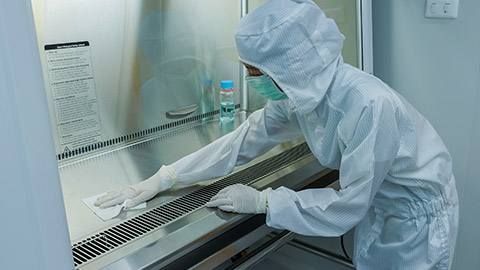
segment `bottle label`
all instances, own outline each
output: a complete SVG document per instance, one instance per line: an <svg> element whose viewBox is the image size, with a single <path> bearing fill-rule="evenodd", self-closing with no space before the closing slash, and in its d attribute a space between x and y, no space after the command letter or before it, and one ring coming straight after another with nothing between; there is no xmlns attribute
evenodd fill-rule
<svg viewBox="0 0 480 270"><path fill-rule="evenodd" d="M223 89L222 87L221 91L224 92L230 92L234 91L234 88L228 89Z"/></svg>

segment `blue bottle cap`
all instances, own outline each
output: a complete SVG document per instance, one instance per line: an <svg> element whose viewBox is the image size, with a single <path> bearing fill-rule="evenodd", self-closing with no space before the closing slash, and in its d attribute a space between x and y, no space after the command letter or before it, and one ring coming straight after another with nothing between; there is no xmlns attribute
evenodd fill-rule
<svg viewBox="0 0 480 270"><path fill-rule="evenodd" d="M224 89L232 89L234 86L234 84L232 80L222 80L221 83L221 88Z"/></svg>

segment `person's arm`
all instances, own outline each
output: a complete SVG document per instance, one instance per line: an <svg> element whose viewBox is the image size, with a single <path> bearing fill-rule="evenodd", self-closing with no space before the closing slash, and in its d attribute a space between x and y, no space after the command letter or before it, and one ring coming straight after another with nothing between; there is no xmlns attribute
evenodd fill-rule
<svg viewBox="0 0 480 270"><path fill-rule="evenodd" d="M149 178L135 185L110 192L96 200L95 205L104 208L123 203L128 198L127 208L133 207L138 204L152 198L158 193L177 185L185 185L222 176L231 172L235 166L243 164L260 155L265 153L276 145L302 136L301 131L290 123L283 110L284 104L280 102L268 102L265 108L252 113L243 124L233 131L195 152L182 158L170 165L164 165L159 171Z"/></svg>
<svg viewBox="0 0 480 270"><path fill-rule="evenodd" d="M378 189L387 175L399 149L399 134L393 105L387 101L376 102L372 107L364 109L356 128L353 138L348 142L344 142L345 148L342 152L342 158L340 168L340 180L341 190L337 191L330 188L312 189L296 192L283 187L267 193L268 208L266 223L273 228L285 229L305 235L330 236L336 236L344 234L358 223L364 216L369 208Z"/></svg>
<svg viewBox="0 0 480 270"><path fill-rule="evenodd" d="M215 178L228 174L233 170L235 166L244 164L256 157L261 155L280 143L292 140L302 136L300 129L292 125L285 115L283 107L285 103L281 102L268 102L264 109L259 110L251 114L245 122L235 130L193 153L171 164L177 175L179 185L185 185L204 180Z"/></svg>

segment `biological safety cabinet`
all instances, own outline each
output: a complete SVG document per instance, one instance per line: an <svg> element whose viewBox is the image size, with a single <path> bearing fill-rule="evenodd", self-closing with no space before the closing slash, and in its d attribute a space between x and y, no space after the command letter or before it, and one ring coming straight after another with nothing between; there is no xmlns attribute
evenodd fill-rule
<svg viewBox="0 0 480 270"><path fill-rule="evenodd" d="M295 189L326 186L336 180L336 172L320 166L302 139L279 145L265 155L237 168L228 176L185 187L176 187L155 197L141 210L124 211L116 218L104 221L94 214L81 200L100 193L136 183L151 176L164 164L169 164L226 134L243 122L250 113L263 106L267 101L244 83L246 71L238 60L233 35L240 18L266 2L258 0L144 0L140 1L114 0L95 1L19 0L0 3L0 29L2 108L11 118L2 120L10 132L1 134L3 143L15 137L16 144L4 145L22 153L7 173L19 177L34 199L25 205L31 215L42 217L30 223L41 264L52 269L62 269L66 264L79 269L158 269L183 269L191 267L213 268L220 265L231 267L229 259L273 231L264 224L265 216L237 215L206 208L204 204L223 187L236 183L247 184L257 188L286 186ZM370 1L350 0L315 0L328 16L333 18L346 38L342 54L344 61L368 72L372 71ZM235 122L219 123L219 90L221 80L233 80L235 87ZM275 246L294 237L292 233L280 232ZM236 261L236 266L253 264L260 256ZM0 156L5 159L10 155L4 152Z"/></svg>

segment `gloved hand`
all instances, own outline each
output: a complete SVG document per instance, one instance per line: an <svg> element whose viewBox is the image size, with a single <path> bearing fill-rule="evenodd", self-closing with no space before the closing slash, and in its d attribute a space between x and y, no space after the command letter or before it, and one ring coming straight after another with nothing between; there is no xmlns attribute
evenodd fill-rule
<svg viewBox="0 0 480 270"><path fill-rule="evenodd" d="M269 188L260 192L255 189L251 187L240 184L236 184L227 187L219 191L206 205L208 207L217 207L223 211L241 213L266 213L267 197L268 191L272 189Z"/></svg>
<svg viewBox="0 0 480 270"><path fill-rule="evenodd" d="M122 204L125 200L130 199L126 204L126 208L131 208L154 197L158 193L174 186L178 182L177 176L174 170L171 166L164 166L159 169L159 171L149 178L139 183L132 186L122 188L118 190L108 192L108 193L98 198L93 205L98 206L103 209L109 207L119 204Z"/></svg>

